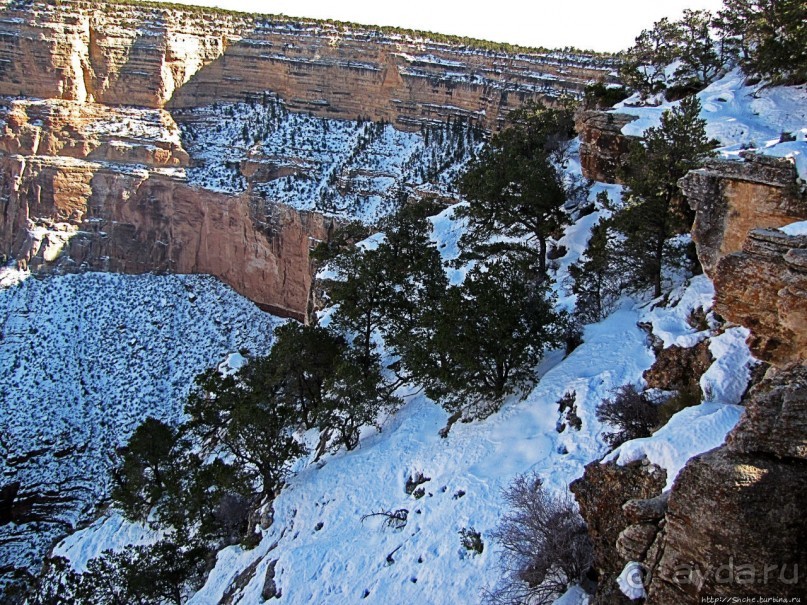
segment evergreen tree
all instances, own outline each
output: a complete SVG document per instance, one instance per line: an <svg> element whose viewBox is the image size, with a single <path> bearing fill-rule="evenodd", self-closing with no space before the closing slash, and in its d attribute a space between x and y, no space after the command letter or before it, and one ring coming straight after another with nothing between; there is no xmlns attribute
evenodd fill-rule
<svg viewBox="0 0 807 605"><path fill-rule="evenodd" d="M404 358L418 380L423 383L429 396L441 402L447 409L473 417L483 417L498 409L504 397L534 382L534 367L541 359L545 349L559 345L562 340L564 317L553 309L553 299L544 280L528 269L523 259L514 259L512 255L495 259L487 264L477 264L468 274L462 286L452 286L447 291L431 330L424 330L418 337L428 339L428 346Z"/></svg>
<svg viewBox="0 0 807 605"><path fill-rule="evenodd" d="M267 381L247 367L234 376L225 376L213 369L197 377L197 388L191 394L185 409L190 419L186 424L191 433L196 436L206 452L232 457L241 471L260 481L263 496L273 498L280 489L289 470L289 463L305 453L305 447L292 435L297 419L296 410L277 396L279 388L277 384Z"/></svg>
<svg viewBox="0 0 807 605"><path fill-rule="evenodd" d="M569 272L573 280L572 291L577 297L575 315L582 323L591 323L600 321L613 310L623 288L622 273L614 247L614 235L607 220L601 220L592 229L584 257L570 267Z"/></svg>
<svg viewBox="0 0 807 605"><path fill-rule="evenodd" d="M134 431L126 447L122 449L120 464L113 474L113 485L111 496L121 507L125 515L132 520L145 520L164 493L174 459L174 448L177 441L177 431L156 418L149 417Z"/></svg>
<svg viewBox="0 0 807 605"><path fill-rule="evenodd" d="M458 209L457 215L468 219L468 232L463 238L463 246L477 255L484 254L484 245L492 236L499 235L515 238L531 237L538 243L537 260L540 273L545 276L547 244L549 237L564 225L567 219L562 207L566 199L562 178L555 164L562 158L566 144L573 136L573 124L571 107L558 110L547 109L541 105L531 105L510 115L510 126L496 135L460 179L460 193L471 202L468 206Z"/></svg>
<svg viewBox="0 0 807 605"><path fill-rule="evenodd" d="M630 87L640 92L643 98L667 89L666 95L669 99L680 98L703 88L724 72L725 56L718 50L722 47L711 36L712 15L707 11L685 10L681 20L672 22L665 18L655 23L652 29L642 31L631 48L623 54L620 72L623 81ZM677 61L677 67L673 73L669 74L669 66Z"/></svg>
<svg viewBox="0 0 807 605"><path fill-rule="evenodd" d="M335 446L344 445L348 451L358 447L361 427L375 424L381 411L394 411L400 404L400 400L392 394L392 390L383 379L380 365L375 361L369 368L365 366L360 352L351 347L341 357L327 380L322 412L319 417L321 429L328 435L335 431Z"/></svg>
<svg viewBox="0 0 807 605"><path fill-rule="evenodd" d="M677 24L678 42L679 49L677 56L679 64L673 76L678 86L695 90L700 90L724 72L724 58L720 56L717 45L711 34L712 15L708 11L685 9L682 18Z"/></svg>
<svg viewBox="0 0 807 605"><path fill-rule="evenodd" d="M323 328L315 326L305 326L291 321L275 330L275 341L268 357L256 360L248 365L247 371L252 377L250 382L264 381L268 384L276 385L276 397L285 405L295 409L300 422L307 429L317 425L318 415L323 408L327 379L334 372L346 344L342 338Z"/></svg>
<svg viewBox="0 0 807 605"><path fill-rule="evenodd" d="M707 139L705 132L705 121L699 118L700 104L696 97L685 98L677 107L662 113L660 126L647 129L641 142L634 142L630 150L626 169L624 174L626 206L614 216L613 225L622 235L622 253L626 260L628 273L637 287L652 285L655 297L662 294L662 269L681 259L681 251L671 244L670 237L690 231L693 216L678 188L678 180L713 155L714 142Z"/></svg>
<svg viewBox="0 0 807 605"><path fill-rule="evenodd" d="M70 595L68 602L83 605L151 605L158 603L170 603L181 605L191 591L199 588L204 577L206 549L198 544L179 544L166 539L150 546L130 546L119 552L107 551L87 562L87 570L84 574L68 573L63 576L61 592Z"/></svg>
<svg viewBox="0 0 807 605"><path fill-rule="evenodd" d="M739 51L741 64L746 73L768 79L777 84L798 84L807 82L807 6L803 0L724 0L724 8L719 12L715 23Z"/></svg>
<svg viewBox="0 0 807 605"><path fill-rule="evenodd" d="M676 25L665 17L654 24L652 29L644 30L636 37L634 46L623 54L619 72L622 81L628 86L640 92L643 98L663 90L666 86L666 78L665 69L676 57L678 53L675 42L677 36Z"/></svg>

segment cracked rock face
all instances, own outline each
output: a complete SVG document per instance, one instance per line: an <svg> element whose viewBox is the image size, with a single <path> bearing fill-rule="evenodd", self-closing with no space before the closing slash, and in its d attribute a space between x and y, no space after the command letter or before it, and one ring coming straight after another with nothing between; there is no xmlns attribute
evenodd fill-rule
<svg viewBox="0 0 807 605"><path fill-rule="evenodd" d="M580 112L576 117L576 122L575 126L580 136L580 158L583 174L586 178L609 183L621 183L619 173L626 155L629 149L630 138L621 133L622 127L638 118L634 116L610 112L589 110Z"/></svg>
<svg viewBox="0 0 807 605"><path fill-rule="evenodd" d="M727 255L741 250L749 232L754 229L773 229L807 218L807 204L797 190L795 167L790 161L750 154L745 156L745 161L711 160L701 169L691 171L678 182L696 216L692 231L699 259L706 273L713 278L718 277L717 265L720 259Z"/></svg>
<svg viewBox="0 0 807 605"><path fill-rule="evenodd" d="M749 345L757 358L782 366L794 362L807 362L807 272L801 262L807 249L807 236L789 236L777 230L760 229L749 232L741 251L723 257L717 264L715 275L715 310L727 319L745 326L751 330Z"/></svg>
<svg viewBox="0 0 807 605"><path fill-rule="evenodd" d="M652 539L647 533L621 538L624 531L633 524L634 517L629 517L624 506L628 501L645 500L658 496L666 483L666 472L653 465L644 464L640 462L621 466L611 462L604 464L596 461L586 466L584 476L571 484L570 489L578 503L581 514L586 522L594 547L595 560L594 565L599 577L595 603L602 605L620 604L629 602L619 590L615 581L626 563L621 548L645 550Z"/></svg>

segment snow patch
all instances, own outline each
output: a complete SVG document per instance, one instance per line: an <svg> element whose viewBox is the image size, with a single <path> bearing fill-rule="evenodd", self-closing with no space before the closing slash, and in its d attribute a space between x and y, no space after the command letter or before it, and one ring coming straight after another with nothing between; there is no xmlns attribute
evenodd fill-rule
<svg viewBox="0 0 807 605"><path fill-rule="evenodd" d="M686 408L673 416L668 423L650 437L631 440L622 444L604 458L603 462L614 461L621 466L639 460L645 459L667 470L667 482L664 490L670 489L678 474L690 458L714 448L722 444L727 433L734 428L744 409L740 406L710 402L706 402L696 406Z"/></svg>
<svg viewBox="0 0 807 605"><path fill-rule="evenodd" d="M640 563L631 561L627 563L622 571L616 580L621 591L625 596L632 600L646 598L646 593L643 582L644 571Z"/></svg>
<svg viewBox="0 0 807 605"><path fill-rule="evenodd" d="M779 228L779 232L780 231L790 236L807 236L807 221L798 221Z"/></svg>

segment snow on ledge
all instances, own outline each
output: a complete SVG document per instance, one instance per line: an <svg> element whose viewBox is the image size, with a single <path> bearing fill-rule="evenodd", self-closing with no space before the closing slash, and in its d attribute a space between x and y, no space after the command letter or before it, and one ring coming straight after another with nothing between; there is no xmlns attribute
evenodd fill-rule
<svg viewBox="0 0 807 605"><path fill-rule="evenodd" d="M807 236L807 221L798 221L779 228L778 230L790 236Z"/></svg>
<svg viewBox="0 0 807 605"><path fill-rule="evenodd" d="M129 545L139 546L152 544L160 540L163 533L142 524L129 522L118 512L113 511L109 516L103 516L88 527L69 535L54 547L53 556L65 557L70 563L73 569L79 573L86 573L88 561L102 555L104 551L110 550L117 552L124 550Z"/></svg>
<svg viewBox="0 0 807 605"><path fill-rule="evenodd" d="M706 402L699 405L687 408L674 415L669 422L650 437L631 440L622 444L603 459L602 463L614 461L621 466L645 458L650 462L664 468L667 472L666 490L671 488L679 472L690 458L719 446L723 443L726 435L735 426L743 411L743 406Z"/></svg>
<svg viewBox="0 0 807 605"><path fill-rule="evenodd" d="M630 599L642 599L647 597L643 582L644 573L641 564L632 561L627 563L623 570L616 580L622 593Z"/></svg>

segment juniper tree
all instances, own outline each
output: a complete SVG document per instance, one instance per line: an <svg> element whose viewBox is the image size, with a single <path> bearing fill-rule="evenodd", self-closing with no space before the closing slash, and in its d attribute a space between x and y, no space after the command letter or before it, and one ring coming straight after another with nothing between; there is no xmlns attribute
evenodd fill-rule
<svg viewBox="0 0 807 605"><path fill-rule="evenodd" d="M239 469L260 482L263 495L269 497L276 495L289 471L290 462L305 453L305 447L294 437L293 432L297 418L296 411L292 406L278 398L278 385L265 381L248 367L234 376L226 376L214 369L204 373L197 378L196 388L190 395L185 410L189 417L186 425L207 453L232 457Z"/></svg>
<svg viewBox="0 0 807 605"><path fill-rule="evenodd" d="M292 321L274 330L275 341L269 355L248 364L246 371L251 375L251 384L263 382L284 405L294 409L299 422L307 429L317 425L319 413L323 408L327 379L334 372L345 346L344 338L319 326L305 326Z"/></svg>
<svg viewBox="0 0 807 605"><path fill-rule="evenodd" d="M553 298L544 280L527 268L523 260L505 256L484 264L477 264L467 275L463 285L448 288L432 326L417 335L427 341L426 346L404 357L404 361L412 370L416 380L424 384L427 394L453 412L459 412L471 417L483 417L498 409L504 397L535 381L534 368L541 359L545 349L560 345L562 338L564 317L553 309Z"/></svg>

